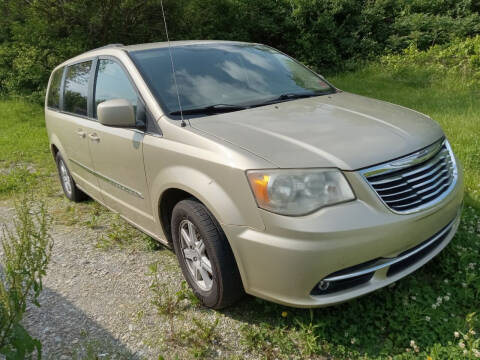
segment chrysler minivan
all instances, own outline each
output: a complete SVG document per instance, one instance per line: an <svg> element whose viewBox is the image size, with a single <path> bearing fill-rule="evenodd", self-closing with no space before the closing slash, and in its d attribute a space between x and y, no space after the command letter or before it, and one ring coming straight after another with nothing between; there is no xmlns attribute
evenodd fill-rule
<svg viewBox="0 0 480 360"><path fill-rule="evenodd" d="M266 45L223 41L182 41L126 46L116 44L89 51L65 62L54 69L49 82L45 104L45 114L50 144L65 195L72 201L81 201L88 196L116 212L137 228L174 250L188 284L206 307L221 308L230 305L246 293L275 302L296 307L315 307L335 304L366 294L396 281L419 268L436 256L452 240L458 226L463 196L463 178L458 162L442 129L428 116L404 107L342 91L294 59Z"/></svg>

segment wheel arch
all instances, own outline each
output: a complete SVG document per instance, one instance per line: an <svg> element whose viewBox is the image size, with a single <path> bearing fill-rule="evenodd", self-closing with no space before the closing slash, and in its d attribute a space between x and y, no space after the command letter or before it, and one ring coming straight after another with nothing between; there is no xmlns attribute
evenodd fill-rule
<svg viewBox="0 0 480 360"><path fill-rule="evenodd" d="M162 226L162 231L169 228L164 226L167 220L165 213L162 215L160 210L167 204L170 204L168 208L172 207L171 202L173 198L178 202L188 195L195 198L205 206L221 226L225 224L230 225L248 226L260 229L264 229L264 224L260 217L253 211L257 209L256 205L253 199L245 199L244 191L240 191L238 187L244 184L238 184L238 176L230 175L228 179L220 179L218 182L200 169L178 165L162 168L155 176L150 183L150 195L152 199L152 207L155 213L155 218L159 220ZM229 179L233 179L231 184Z"/></svg>
<svg viewBox="0 0 480 360"><path fill-rule="evenodd" d="M175 183L177 184L166 185L157 197L158 200L156 205L157 217L159 220L161 229L164 237L168 242L170 246L173 246L172 241L171 224L171 217L174 206L180 201L187 198L193 198L195 199L205 206L209 213L213 216L214 220L218 225L220 230L224 233L226 240L234 256L235 261L240 272L243 281L244 279L243 263L237 252L233 242L228 237L223 228L223 220L226 217L220 217L219 211L222 211L222 208L215 207L215 205L207 199L208 195L204 191L199 191L188 185Z"/></svg>
<svg viewBox="0 0 480 360"><path fill-rule="evenodd" d="M50 138L50 150L52 154L54 161L56 158L56 156L59 152L63 158L67 161L68 161L68 156L60 141L56 135L51 133Z"/></svg>
<svg viewBox="0 0 480 360"><path fill-rule="evenodd" d="M171 219L174 207L181 201L188 198L194 198L199 201L203 204L202 202L190 193L184 190L177 188L172 187L165 190L161 195L158 202L158 211L160 224L162 228L164 234L169 244L172 245Z"/></svg>
<svg viewBox="0 0 480 360"><path fill-rule="evenodd" d="M225 218L221 216L222 210L217 208L214 203L210 201L203 195L201 191L198 191L187 185L181 184L175 184L164 189L158 198L157 207L158 212L157 217L159 219L162 230L170 245L172 240L171 231L171 217L173 209L178 202L188 198L193 198L205 206L208 211L221 228ZM222 198L226 199L222 195Z"/></svg>

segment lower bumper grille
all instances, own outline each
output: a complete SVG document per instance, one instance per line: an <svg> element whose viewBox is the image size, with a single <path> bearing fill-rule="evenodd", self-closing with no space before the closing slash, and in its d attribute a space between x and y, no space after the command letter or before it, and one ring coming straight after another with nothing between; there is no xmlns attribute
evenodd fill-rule
<svg viewBox="0 0 480 360"><path fill-rule="evenodd" d="M421 244L417 247L409 250L399 255L399 257L408 256L404 259L396 263L392 264L389 268L387 273L387 277L393 276L401 272L415 263L419 261L426 256L436 248L440 245L449 233L448 231L440 235L436 240L432 242L428 242L427 246L423 247L423 244ZM413 253L416 249L421 247L418 252Z"/></svg>
<svg viewBox="0 0 480 360"><path fill-rule="evenodd" d="M314 289L311 291L311 295L324 295L333 293L353 288L361 285L370 281L374 274L373 272L351 278L341 280L329 282L323 282L320 286L320 283L316 285ZM323 284L328 284L328 286L324 285ZM321 288L325 287L325 289Z"/></svg>
<svg viewBox="0 0 480 360"><path fill-rule="evenodd" d="M370 281L376 271L383 269L388 267L387 278L394 276L417 263L434 251L448 236L451 232L457 220L455 219L433 236L420 244L403 252L394 258L379 258L332 273L320 281L311 291L311 295L324 295L348 289L352 289Z"/></svg>

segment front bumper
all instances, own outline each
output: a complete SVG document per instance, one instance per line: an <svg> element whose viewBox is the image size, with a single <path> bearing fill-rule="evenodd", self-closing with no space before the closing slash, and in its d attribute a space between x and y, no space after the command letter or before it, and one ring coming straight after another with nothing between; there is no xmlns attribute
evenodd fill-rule
<svg viewBox="0 0 480 360"><path fill-rule="evenodd" d="M356 191L358 199L352 202L325 208L313 214L302 217L288 217L261 211L266 230L260 231L246 227L225 225L224 230L230 242L238 264L246 292L255 296L286 305L298 307L319 307L343 302L368 293L392 283L414 271L436 256L452 239L458 227L463 196L463 179L460 173L455 187L442 202L431 208L415 214L403 215L396 214L389 210L371 190L358 173L345 174ZM334 287L327 291L317 291L319 282L325 278L354 273L360 270L370 274L356 282L343 282L341 286ZM403 256L427 243L433 239L436 246L429 246L400 265L377 266Z"/></svg>

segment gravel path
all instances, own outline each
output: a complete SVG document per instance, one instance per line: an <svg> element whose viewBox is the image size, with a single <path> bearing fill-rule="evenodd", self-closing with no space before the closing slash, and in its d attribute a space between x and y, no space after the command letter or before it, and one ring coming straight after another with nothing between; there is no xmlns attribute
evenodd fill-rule
<svg viewBox="0 0 480 360"><path fill-rule="evenodd" d="M193 318L210 325L220 318L216 331L217 336L208 358L252 359L252 355L241 346L239 335L239 327L246 322L244 317L251 317L248 302L232 311L218 312L184 302L171 323L166 316L160 316L152 303L153 294L149 287L152 278L147 275L149 264L158 263L158 272L167 292L174 295L179 289L183 278L173 251L164 248L154 251L140 250L134 247L115 248L103 250L96 246L98 238L106 229L93 230L79 222L75 225L54 225L51 232L54 243L51 260L43 283L44 287L39 299L41 307L29 305L23 323L31 335L41 341L45 359L159 359L159 354L166 359L178 359L192 358L192 349L182 343L180 334L191 334L195 329ZM0 202L0 224L10 224L15 212L10 202ZM172 322L176 333L172 340Z"/></svg>
<svg viewBox="0 0 480 360"><path fill-rule="evenodd" d="M99 237L111 235L115 231L126 239L130 237L139 237L139 233L127 224L127 231L107 225L112 214L104 208L100 223L106 226L93 229L86 225L97 203L71 204L60 195L48 198L49 211L55 220L51 233L54 242L51 260L43 281L44 287L39 299L41 306L28 305L23 323L31 335L41 341L44 359L76 359L81 360L116 359L190 359L196 357L195 339L202 338L198 323L210 326L218 320L218 324L203 356L208 359L251 359L264 358L263 354L253 353L245 345L239 329L244 325L252 326L262 321L256 312L255 299L248 297L229 309L218 311L211 310L184 300L176 306L174 316L160 315L152 302L154 294L150 288L152 277L147 275L150 264L157 263L160 282L165 294L175 295L181 288L183 277L173 252L163 247L159 250L147 250L144 242L104 249L98 247ZM0 224L10 225L15 214L11 201L0 201ZM280 318L280 312L267 321Z"/></svg>
<svg viewBox="0 0 480 360"><path fill-rule="evenodd" d="M145 327L154 333L161 320L155 313L151 301L149 286L149 279L146 275L148 264L161 260L160 269L164 268L165 274L177 283L181 281L181 274L175 270L175 259L169 250L162 250L153 252L118 249L103 251L95 247L97 232L82 226L69 226L55 225L52 232L54 243L51 260L44 282L44 289L39 299L41 307L30 305L24 319L24 323L29 332L41 341L46 358L59 359L69 359L75 356L85 356L89 350L95 352L98 357L130 358L158 358L158 350L143 344ZM0 223L8 224L14 213L14 209L5 204L0 204Z"/></svg>

